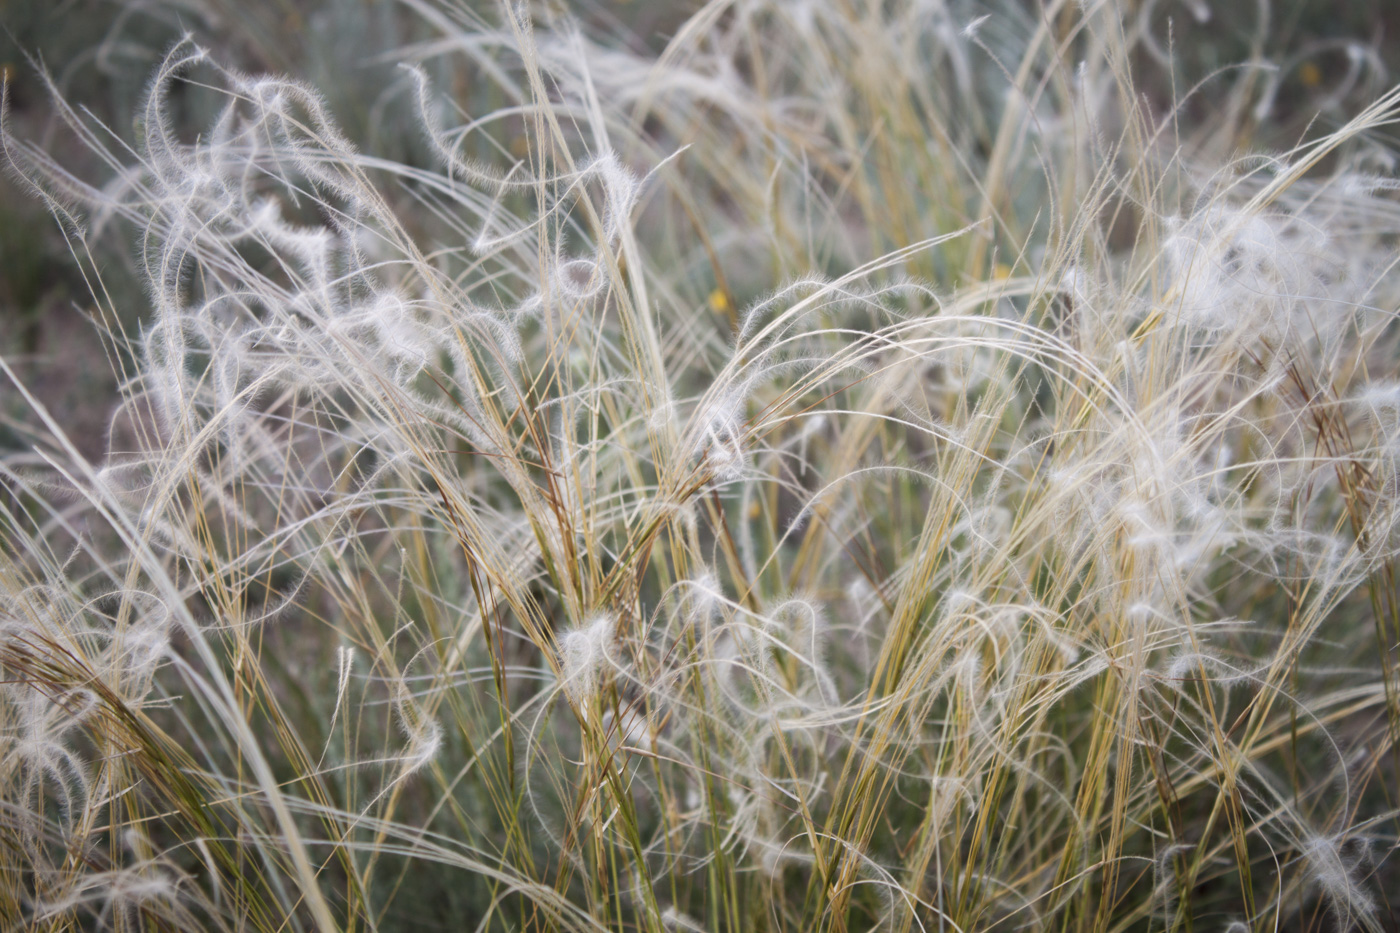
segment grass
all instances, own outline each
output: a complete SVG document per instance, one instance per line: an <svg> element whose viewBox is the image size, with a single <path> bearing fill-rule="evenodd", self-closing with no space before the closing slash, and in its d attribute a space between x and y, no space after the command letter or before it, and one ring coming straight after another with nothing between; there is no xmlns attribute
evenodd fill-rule
<svg viewBox="0 0 1400 933"><path fill-rule="evenodd" d="M51 87L65 143L4 131L11 174L59 220L119 384L105 456L92 459L8 361L0 365L28 414L0 468L0 925L7 929L857 931L1394 930L1400 738L1400 339L1393 131L1400 109L1378 52L1334 39L1275 49L1264 5L1235 64L1198 74L1175 50L1209 30L1126 4L707 3L654 49L603 14L407 0L365 7L392 46L373 61L403 63L346 123L385 147L358 146L313 84L237 69L187 36L158 65L128 142ZM146 295L109 291L105 254L133 255ZM262 36L266 16L224 26ZM335 82L331 42L314 64Z"/></svg>

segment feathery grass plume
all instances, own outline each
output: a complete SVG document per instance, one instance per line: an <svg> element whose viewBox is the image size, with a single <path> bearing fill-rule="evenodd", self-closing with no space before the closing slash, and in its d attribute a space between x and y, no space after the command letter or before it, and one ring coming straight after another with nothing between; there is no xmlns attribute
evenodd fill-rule
<svg viewBox="0 0 1400 933"><path fill-rule="evenodd" d="M608 683L607 667L611 641L616 637L617 620L606 614L602 614L561 636L559 643L561 686L572 703L581 709L585 708Z"/></svg>
<svg viewBox="0 0 1400 933"><path fill-rule="evenodd" d="M1219 5L998 4L957 0L722 2L634 11L646 34L550 3L331 2L334 22L382 25L353 43L291 17L274 30L256 5L196 4L198 29L159 55L135 124L105 126L46 78L56 130L40 137L7 90L2 143L9 172L56 213L119 382L106 457L86 459L29 372L0 357L22 409L6 415L0 499L0 927L220 930L711 930L1125 930L1382 928L1397 879L1394 787L1400 776L1400 323L1400 215L1389 131L1400 117L1400 92L1382 89L1383 55L1345 40L1288 38ZM120 288L123 261L146 291Z"/></svg>
<svg viewBox="0 0 1400 933"><path fill-rule="evenodd" d="M1360 927L1364 929L1380 929L1376 915L1377 908L1370 894L1358 884L1353 876L1356 870L1355 859L1344 858L1336 841L1315 835L1304 843L1302 855L1318 887L1327 899L1339 928Z"/></svg>

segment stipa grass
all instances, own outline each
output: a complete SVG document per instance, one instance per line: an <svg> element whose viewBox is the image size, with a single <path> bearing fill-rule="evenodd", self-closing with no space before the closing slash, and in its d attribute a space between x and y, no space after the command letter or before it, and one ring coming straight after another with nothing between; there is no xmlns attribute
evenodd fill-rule
<svg viewBox="0 0 1400 933"><path fill-rule="evenodd" d="M7 132L9 166L61 219L124 380L107 461L86 463L36 399L32 450L5 460L1 917L7 927L158 929L862 930L1386 928L1393 924L1400 674L1396 213L1385 139L1400 106L1394 91L1282 152L1222 161L1277 99L1251 67L1208 79L1223 106L1203 116L1142 105L1137 88L1164 86L1152 11L1055 3L1035 15L952 4L707 4L656 57L601 42L547 9L504 8L494 21L460 7L410 0L431 39L400 50L402 87L439 167L393 162L356 149L312 86L234 71L188 40L172 48L151 82L138 149L126 150L55 94L65 124L110 167L101 184ZM89 245L133 232L150 299L140 332L124 332ZM170 91L183 80L217 92L224 108L195 136L171 124ZM452 106L457 86L493 103L478 112ZM1363 59L1327 104L1350 105Z"/></svg>

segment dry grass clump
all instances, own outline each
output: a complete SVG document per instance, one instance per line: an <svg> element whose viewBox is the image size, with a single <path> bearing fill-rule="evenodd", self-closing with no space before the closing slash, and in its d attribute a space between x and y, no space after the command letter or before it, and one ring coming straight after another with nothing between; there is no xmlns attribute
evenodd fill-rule
<svg viewBox="0 0 1400 933"><path fill-rule="evenodd" d="M0 925L12 929L991 930L1394 929L1400 725L1400 286L1392 136L1400 90L1356 100L1380 65L1364 56L1297 144L1261 153L1281 84L1259 42L1244 65L1182 84L1160 16L1119 4L709 2L654 54L540 6L480 14L450 2L402 0L418 26L387 108L419 128L436 168L360 150L308 83L235 71L189 39L171 49L153 79L132 149L56 95L66 127L107 164L106 178L77 177L46 149L6 133L8 164L62 221L123 383L108 458L88 463L36 399L33 449L5 458L0 559ZM150 289L140 330L124 330L92 244L131 243ZM195 134L171 122L170 93L184 81L217 96L223 109Z"/></svg>

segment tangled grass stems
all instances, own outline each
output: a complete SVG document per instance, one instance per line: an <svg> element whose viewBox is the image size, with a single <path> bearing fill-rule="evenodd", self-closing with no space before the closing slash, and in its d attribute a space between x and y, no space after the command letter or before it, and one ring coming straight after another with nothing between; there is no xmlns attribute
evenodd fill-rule
<svg viewBox="0 0 1400 933"><path fill-rule="evenodd" d="M1321 102L1354 111L1264 155L1232 155L1265 137L1282 87L1261 30L1245 64L1181 86L1151 5L711 2L653 53L538 4L483 13L438 0L401 0L414 36L381 57L404 63L391 86L433 165L359 151L311 83L233 69L186 37L156 69L131 147L49 86L58 120L102 167L90 176L4 125L7 167L58 216L121 382L106 459L90 463L9 363L0 363L33 415L24 446L1 459L0 921L6 928L676 930L1304 929L1393 927L1400 754L1400 398L1396 208L1386 133L1400 115L1400 92L1369 93L1380 60L1361 55ZM134 330L100 258L111 240L132 246L148 292ZM219 104L196 132L174 118L176 88L196 88Z"/></svg>

